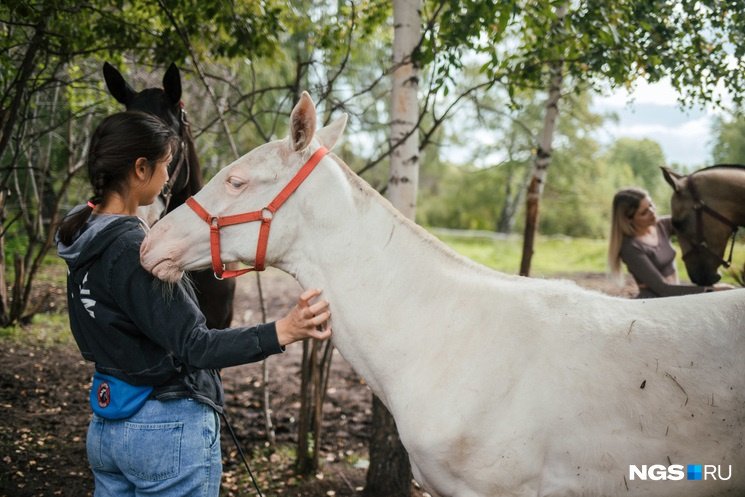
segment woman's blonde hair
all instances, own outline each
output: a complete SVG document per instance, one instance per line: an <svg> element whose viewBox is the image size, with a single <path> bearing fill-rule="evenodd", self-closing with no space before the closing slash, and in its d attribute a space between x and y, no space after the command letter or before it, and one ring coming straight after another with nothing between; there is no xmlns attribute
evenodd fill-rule
<svg viewBox="0 0 745 497"><path fill-rule="evenodd" d="M618 190L613 199L612 218L608 255L608 265L611 276L618 282L622 282L622 267L620 253L622 242L625 237L634 237L635 231L632 221L634 216L642 200L650 195L643 189L636 187L629 187Z"/></svg>

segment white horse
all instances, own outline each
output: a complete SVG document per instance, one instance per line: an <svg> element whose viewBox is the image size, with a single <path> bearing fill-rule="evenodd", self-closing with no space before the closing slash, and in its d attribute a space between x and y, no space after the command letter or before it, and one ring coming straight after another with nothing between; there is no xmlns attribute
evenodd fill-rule
<svg viewBox="0 0 745 497"><path fill-rule="evenodd" d="M517 496L702 496L745 494L745 332L745 296L738 291L652 300L625 300L585 290L569 282L522 278L497 273L460 256L400 214L333 154L326 156L273 216L265 261L295 276L303 287L320 287L331 304L335 346L392 412L417 479L432 495L466 497ZM226 167L194 197L211 216L222 216L262 210L320 147L332 148L346 125L346 116L315 132L316 113L312 101L305 93L291 115L290 137L261 146ZM175 282L185 270L211 266L209 226L186 204L158 222L141 247L143 266L161 279ZM221 261L254 264L260 224L250 223L220 228ZM689 481L684 475L688 465L704 465L702 481Z"/></svg>

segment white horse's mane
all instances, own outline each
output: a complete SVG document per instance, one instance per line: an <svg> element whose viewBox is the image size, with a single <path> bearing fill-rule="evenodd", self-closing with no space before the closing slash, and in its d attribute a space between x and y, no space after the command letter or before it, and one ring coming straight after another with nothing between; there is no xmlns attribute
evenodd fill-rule
<svg viewBox="0 0 745 497"><path fill-rule="evenodd" d="M381 201L381 205L387 210L396 221L397 225L412 232L415 236L427 245L435 249L440 253L451 259L456 263L485 276L515 281L525 281L526 277L499 272L460 254L450 247L424 228L407 218L368 183L360 177L338 156L332 152L327 156L333 159L340 168L354 190L354 195L359 196L366 201ZM568 289L583 290L595 294L600 294L594 291L581 288L574 281L553 279L554 280L540 280L543 282L550 281L550 284L563 285Z"/></svg>

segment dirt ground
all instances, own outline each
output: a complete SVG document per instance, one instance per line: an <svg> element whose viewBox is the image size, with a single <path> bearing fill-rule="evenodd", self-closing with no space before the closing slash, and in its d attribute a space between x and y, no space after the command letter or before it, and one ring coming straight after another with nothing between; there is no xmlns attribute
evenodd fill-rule
<svg viewBox="0 0 745 497"><path fill-rule="evenodd" d="M59 333L62 337L21 331L9 336L0 336L0 497L89 496L93 494L93 483L85 454L85 436L90 413L86 398L93 367L82 360L67 330ZM364 485L371 414L371 392L338 353L334 354L326 403L321 451L322 467L313 477L302 479L293 471L291 449L295 447L299 401L301 346L295 343L285 354L269 358L270 402L279 448L272 453L267 447L262 408L262 369L260 363L223 370L228 417L250 459L252 469L265 496L284 495L304 497L359 496ZM300 287L292 278L278 271L271 270L261 274L269 321L283 316L300 293ZM223 425L222 440L224 467L221 497L236 497L257 495L236 456L235 447ZM252 324L261 321L255 276L239 278L233 325ZM584 273L565 276L582 286L617 295L629 296L636 293L632 283L619 290L601 274ZM45 309L50 313L65 314L64 291L53 289L52 298Z"/></svg>

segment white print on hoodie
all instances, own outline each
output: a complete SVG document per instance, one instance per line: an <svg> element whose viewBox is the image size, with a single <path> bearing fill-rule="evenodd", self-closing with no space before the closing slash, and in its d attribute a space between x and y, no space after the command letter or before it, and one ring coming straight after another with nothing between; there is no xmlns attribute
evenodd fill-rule
<svg viewBox="0 0 745 497"><path fill-rule="evenodd" d="M85 295L90 295L90 289L85 288L86 283L88 278L88 273L86 273L83 279L82 283L79 288L80 289L81 301L85 307L90 316L95 319L95 315L93 309L96 303L95 299L82 297Z"/></svg>

